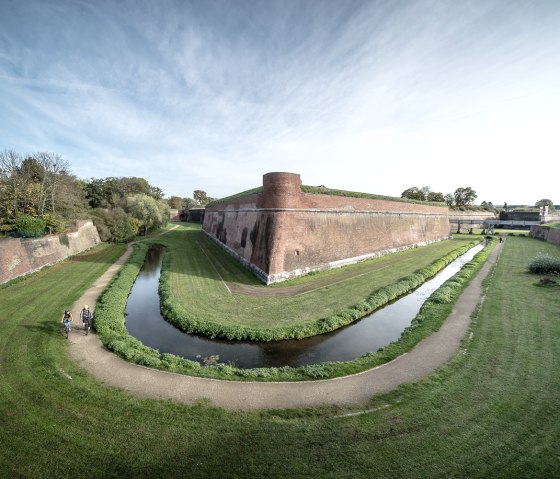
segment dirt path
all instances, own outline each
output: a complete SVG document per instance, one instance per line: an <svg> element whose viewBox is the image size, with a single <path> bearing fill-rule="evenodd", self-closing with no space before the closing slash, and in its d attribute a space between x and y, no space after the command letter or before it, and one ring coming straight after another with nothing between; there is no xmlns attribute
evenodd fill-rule
<svg viewBox="0 0 560 479"><path fill-rule="evenodd" d="M85 335L81 329L75 328L70 337L70 354L81 366L106 385L121 388L139 397L169 399L179 402L192 403L207 398L213 405L232 410L246 410L262 408L281 408L312 407L324 405L355 406L366 403L373 395L393 390L402 384L416 381L428 375L446 363L456 354L461 340L468 329L471 315L482 298L481 283L497 260L502 247L501 243L495 249L480 272L459 298L453 311L440 330L422 341L411 351L382 366L354 375L328 380L301 382L271 383L224 381L187 376L151 369L126 362L103 347L96 334ZM73 307L74 315L85 304L94 305L97 298L114 273L119 269L130 253L131 248L117 261Z"/></svg>

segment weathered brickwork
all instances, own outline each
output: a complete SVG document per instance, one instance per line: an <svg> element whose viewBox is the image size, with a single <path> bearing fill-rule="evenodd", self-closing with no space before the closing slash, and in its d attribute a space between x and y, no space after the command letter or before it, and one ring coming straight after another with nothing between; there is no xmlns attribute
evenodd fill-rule
<svg viewBox="0 0 560 479"><path fill-rule="evenodd" d="M50 265L90 248L100 243L98 231L91 221L79 221L77 225L77 231L64 234L31 239L21 239L11 238L0 241L0 284L23 275L36 271L45 266Z"/></svg>
<svg viewBox="0 0 560 479"><path fill-rule="evenodd" d="M446 207L382 200L302 193L300 176L292 173L269 173L263 176L263 192L207 208L203 228L207 234L254 271L266 283L273 283L319 270L335 267L388 253L449 238L448 211Z"/></svg>

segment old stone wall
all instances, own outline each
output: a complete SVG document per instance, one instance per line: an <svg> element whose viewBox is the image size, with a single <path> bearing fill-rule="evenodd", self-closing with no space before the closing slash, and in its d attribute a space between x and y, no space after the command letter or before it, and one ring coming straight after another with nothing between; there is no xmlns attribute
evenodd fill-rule
<svg viewBox="0 0 560 479"><path fill-rule="evenodd" d="M273 283L314 271L340 266L387 253L439 241L449 237L448 211L446 207L373 199L302 193L299 175L290 173L270 173L263 176L263 193L207 208L203 228L209 237L214 239L250 268L265 282Z"/></svg>
<svg viewBox="0 0 560 479"><path fill-rule="evenodd" d="M54 235L31 239L11 238L0 241L0 284L23 275L36 271L45 266L50 265L95 246L101 242L96 228L91 221L79 221L77 225L77 231L58 235Z"/></svg>
<svg viewBox="0 0 560 479"><path fill-rule="evenodd" d="M560 245L560 227L548 227L536 225L532 225L530 231L530 236L534 238L538 238L556 245Z"/></svg>

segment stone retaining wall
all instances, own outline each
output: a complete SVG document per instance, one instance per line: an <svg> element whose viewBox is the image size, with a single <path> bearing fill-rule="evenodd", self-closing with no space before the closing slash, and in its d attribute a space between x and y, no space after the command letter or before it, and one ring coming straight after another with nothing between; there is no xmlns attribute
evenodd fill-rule
<svg viewBox="0 0 560 479"><path fill-rule="evenodd" d="M11 238L0 241L0 284L29 273L39 270L45 266L50 265L95 246L101 242L98 232L92 221L77 221L77 231L58 235L52 235L34 239Z"/></svg>
<svg viewBox="0 0 560 479"><path fill-rule="evenodd" d="M530 235L531 237L543 240L553 244L560 245L560 227L550 227L535 225L531 226Z"/></svg>

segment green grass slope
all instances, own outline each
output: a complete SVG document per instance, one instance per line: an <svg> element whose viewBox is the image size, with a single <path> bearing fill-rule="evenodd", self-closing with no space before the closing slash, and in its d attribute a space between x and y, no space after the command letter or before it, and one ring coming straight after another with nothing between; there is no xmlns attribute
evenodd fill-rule
<svg viewBox="0 0 560 479"><path fill-rule="evenodd" d="M89 283L122 252L110 245L85 259L65 262L0 290L0 478L259 478L310 477L333 478L557 478L560 471L560 295L557 288L537 287L538 278L525 272L527 263L540 251L558 254L558 247L529 238L507 238L500 262L487 282L487 296L472 325L472 338L450 364L425 380L372 400L366 414L346 416L349 411L330 409L230 413L201 404L186 406L164 401L136 399L124 392L102 386L70 362L57 320L63 308L77 298Z"/></svg>

